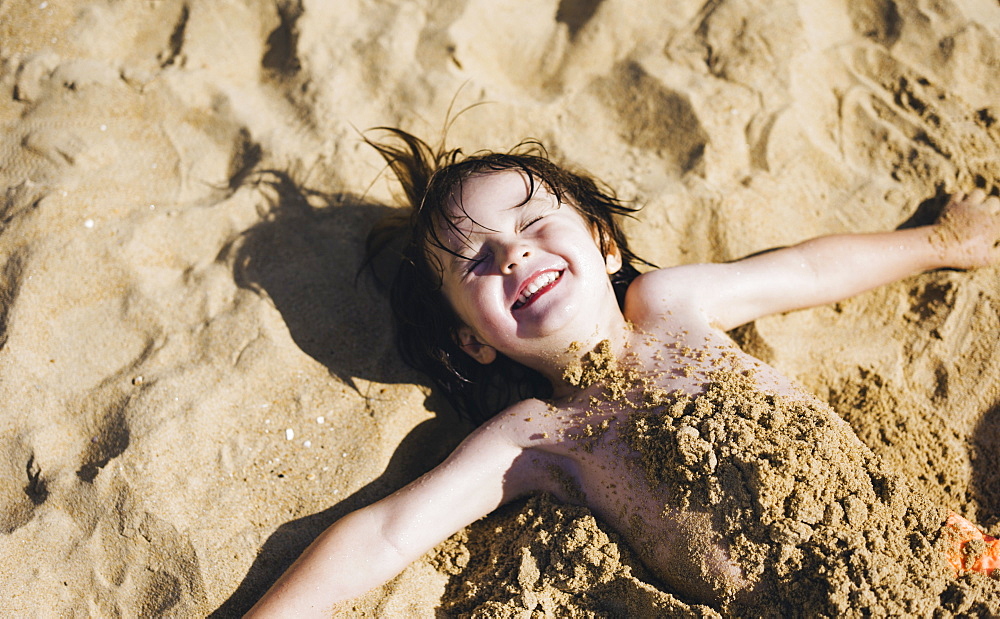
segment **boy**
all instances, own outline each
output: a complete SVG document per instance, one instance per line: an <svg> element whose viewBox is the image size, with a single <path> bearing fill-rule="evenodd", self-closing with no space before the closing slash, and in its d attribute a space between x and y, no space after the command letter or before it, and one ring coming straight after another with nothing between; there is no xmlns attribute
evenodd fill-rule
<svg viewBox="0 0 1000 619"><path fill-rule="evenodd" d="M481 155L461 160L458 151L436 154L414 137L398 132L406 148L377 146L401 179L415 213L407 222L409 275L395 284L394 301L405 358L430 374L462 410L470 408L497 384L479 369L521 368L534 395L506 407L479 427L440 466L381 501L346 516L322 534L249 614L321 614L389 579L445 538L505 503L530 492L549 492L561 501L583 504L624 537L648 568L675 591L730 613L757 604L778 611L794 598L805 604L831 596L800 576L812 570L835 572L848 564L855 544L873 548L884 572L926 589L947 570L944 555L937 564L931 550L959 549L979 531L933 507L889 473L829 408L768 366L740 351L725 332L766 315L830 303L928 269L980 267L1000 262L1000 200L979 190L952 199L934 225L885 233L829 236L725 264L687 265L635 274L632 255L614 217L628 211L586 176L567 172L535 154ZM973 557L951 552L958 570L991 571L998 544L978 534L987 548ZM631 271L622 307L612 279ZM836 587L862 591L847 567ZM881 607L907 613L920 608L889 602ZM424 324L413 324L413 313L428 313ZM914 579L916 564L934 564ZM875 587L863 594L889 597ZM818 473L826 482L807 487Z"/></svg>

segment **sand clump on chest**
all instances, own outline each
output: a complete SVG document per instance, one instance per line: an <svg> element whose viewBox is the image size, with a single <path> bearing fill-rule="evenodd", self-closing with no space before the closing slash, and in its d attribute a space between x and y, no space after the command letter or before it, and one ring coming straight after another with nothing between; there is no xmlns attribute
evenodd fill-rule
<svg viewBox="0 0 1000 619"><path fill-rule="evenodd" d="M722 370L712 374L704 392L696 396L673 393L667 406L635 411L629 418L621 437L637 452L649 483L665 485L681 509L708 510L715 528L729 544L732 557L750 581L757 583L758 599L732 605L725 610L740 612L792 612L807 608L819 614L838 615L862 608L877 614L931 614L958 585L966 602L977 600L978 608L996 610L997 582L970 577L956 582L946 560L939 532L947 513L914 491L901 476L885 471L882 463L833 412L815 400L794 400L761 391L750 373Z"/></svg>
<svg viewBox="0 0 1000 619"><path fill-rule="evenodd" d="M615 440L623 441L636 455L635 463L651 486L664 488L673 503L665 508L707 512L735 562L756 590L752 598L739 598L733 589L716 610L725 614L795 614L803 611L832 616L864 610L878 614L930 614L944 610L988 614L1000 613L1000 582L974 574L956 580L947 562L940 531L947 512L914 491L902 476L884 470L883 464L830 408L812 398L790 398L765 392L756 384L752 370L740 370L732 357L696 369L704 379L704 391L696 395L666 390L616 360L607 342L603 342L567 368L563 378L582 389L599 383L607 400L625 412L620 416ZM552 557L581 533L568 533L547 502L528 504L510 518L544 524L539 528L498 527L490 537L494 552L480 548L493 571L487 579L476 577L474 582L490 581L492 594L477 594L452 587L446 604L502 613L523 608L525 590L538 590L538 581L528 582L512 568L503 573L496 567L515 551L532 553L533 561L550 569L560 562ZM635 578L626 565L603 562L590 579L606 602L618 589L599 585L621 577ZM673 610L698 616L709 607L679 606ZM452 583L467 580L466 573L454 577ZM665 586L669 599L681 603Z"/></svg>

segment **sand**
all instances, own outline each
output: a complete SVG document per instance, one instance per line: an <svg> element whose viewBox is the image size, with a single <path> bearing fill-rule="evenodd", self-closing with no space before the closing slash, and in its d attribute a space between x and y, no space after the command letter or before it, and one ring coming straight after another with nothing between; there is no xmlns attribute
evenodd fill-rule
<svg viewBox="0 0 1000 619"><path fill-rule="evenodd" d="M391 492L439 462L468 430L393 352L385 296L368 277L357 278L366 231L394 202L380 159L358 136L367 127L393 124L434 141L451 105L469 109L450 126L449 143L469 150L508 148L527 136L542 139L555 156L587 169L645 207L627 230L638 254L658 264L726 260L824 233L874 231L931 220L948 192L995 188L1000 174L1000 6L985 0L827 2L614 2L610 0L415 2L167 0L141 3L6 0L0 4L0 180L0 615L236 616L255 600L318 532L343 514ZM829 402L885 466L934 506L953 509L996 535L1000 528L1000 270L924 274L828 307L763 319L733 334L742 345ZM537 496L478 522L352 606L359 616L425 616L476 609L465 588L497 591L481 615L568 614L715 613L676 596L642 571L629 550L587 513ZM939 597L940 613L977 613L965 577ZM519 562L501 579L478 559L493 552Z"/></svg>

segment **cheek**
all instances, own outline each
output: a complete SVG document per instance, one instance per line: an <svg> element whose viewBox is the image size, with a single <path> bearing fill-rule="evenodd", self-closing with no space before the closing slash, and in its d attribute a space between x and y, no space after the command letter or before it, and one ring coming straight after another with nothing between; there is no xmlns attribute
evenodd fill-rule
<svg viewBox="0 0 1000 619"><path fill-rule="evenodd" d="M493 342L498 334L509 328L510 317L504 306L505 300L497 291L485 286L479 287L468 285L463 287L461 292L452 296L446 295L455 314L465 325L471 327L485 342Z"/></svg>
<svg viewBox="0 0 1000 619"><path fill-rule="evenodd" d="M483 309L486 304L483 291L473 285L450 285L446 283L441 289L450 306L460 320L465 324L471 326L482 320Z"/></svg>

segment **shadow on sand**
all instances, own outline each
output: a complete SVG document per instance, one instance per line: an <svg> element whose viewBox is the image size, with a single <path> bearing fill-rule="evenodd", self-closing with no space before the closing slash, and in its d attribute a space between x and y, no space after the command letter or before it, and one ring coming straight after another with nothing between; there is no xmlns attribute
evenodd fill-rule
<svg viewBox="0 0 1000 619"><path fill-rule="evenodd" d="M358 273L364 257L365 238L372 224L393 210L348 194L324 194L300 188L284 172L264 171L250 178L272 202L262 221L246 232L232 249L236 284L268 296L281 314L295 343L346 384L354 387L354 378L383 383L420 383L423 379L399 360L393 346L388 303L371 273ZM284 523L266 540L237 590L212 613L212 617L238 617L244 614L322 531L344 515L384 497L442 461L470 429L441 400L432 396L424 404L436 416L416 426L400 443L380 477L325 510ZM383 265L377 265L380 280L386 281Z"/></svg>

